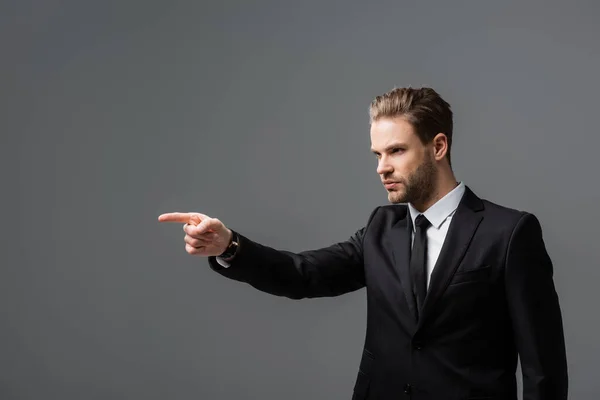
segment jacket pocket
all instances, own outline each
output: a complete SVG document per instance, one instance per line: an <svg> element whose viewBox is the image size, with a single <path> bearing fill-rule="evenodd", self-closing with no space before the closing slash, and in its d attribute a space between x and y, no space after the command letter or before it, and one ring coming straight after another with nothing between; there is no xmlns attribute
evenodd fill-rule
<svg viewBox="0 0 600 400"><path fill-rule="evenodd" d="M474 269L459 271L456 272L450 282L450 285L453 285L461 283L474 282L488 282L490 278L491 270L492 269L490 265L486 265Z"/></svg>

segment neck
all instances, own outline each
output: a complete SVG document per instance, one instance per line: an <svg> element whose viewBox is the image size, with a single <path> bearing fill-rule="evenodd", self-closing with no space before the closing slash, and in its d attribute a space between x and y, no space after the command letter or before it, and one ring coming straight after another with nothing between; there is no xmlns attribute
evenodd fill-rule
<svg viewBox="0 0 600 400"><path fill-rule="evenodd" d="M434 204L458 186L458 182L451 170L440 170L435 185L434 189L429 197L423 201L411 204L420 212L423 213Z"/></svg>

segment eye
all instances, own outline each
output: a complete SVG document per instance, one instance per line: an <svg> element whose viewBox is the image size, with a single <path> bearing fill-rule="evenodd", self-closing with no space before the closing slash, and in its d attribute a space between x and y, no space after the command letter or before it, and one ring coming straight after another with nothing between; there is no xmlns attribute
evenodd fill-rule
<svg viewBox="0 0 600 400"><path fill-rule="evenodd" d="M401 152L404 150L401 148L393 148L391 152L392 154L394 153Z"/></svg>

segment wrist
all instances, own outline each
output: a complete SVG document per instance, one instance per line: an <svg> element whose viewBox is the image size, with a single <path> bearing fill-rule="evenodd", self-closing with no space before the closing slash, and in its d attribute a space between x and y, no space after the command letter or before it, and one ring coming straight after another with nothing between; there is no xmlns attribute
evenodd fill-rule
<svg viewBox="0 0 600 400"><path fill-rule="evenodd" d="M239 236L234 230L230 230L230 239L227 247L218 257L226 261L230 261L234 258L237 253L239 246Z"/></svg>

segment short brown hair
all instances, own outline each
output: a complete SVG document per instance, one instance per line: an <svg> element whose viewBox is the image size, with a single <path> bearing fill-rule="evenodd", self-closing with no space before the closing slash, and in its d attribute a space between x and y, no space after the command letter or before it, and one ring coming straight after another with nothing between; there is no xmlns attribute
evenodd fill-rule
<svg viewBox="0 0 600 400"><path fill-rule="evenodd" d="M371 123L381 118L387 118L402 117L413 126L415 132L423 144L429 144L438 133L443 133L447 136L448 146L447 158L450 164L450 151L452 142L453 124L453 114L450 105L433 89L428 87L418 88L397 88L376 97L370 104L369 113Z"/></svg>

